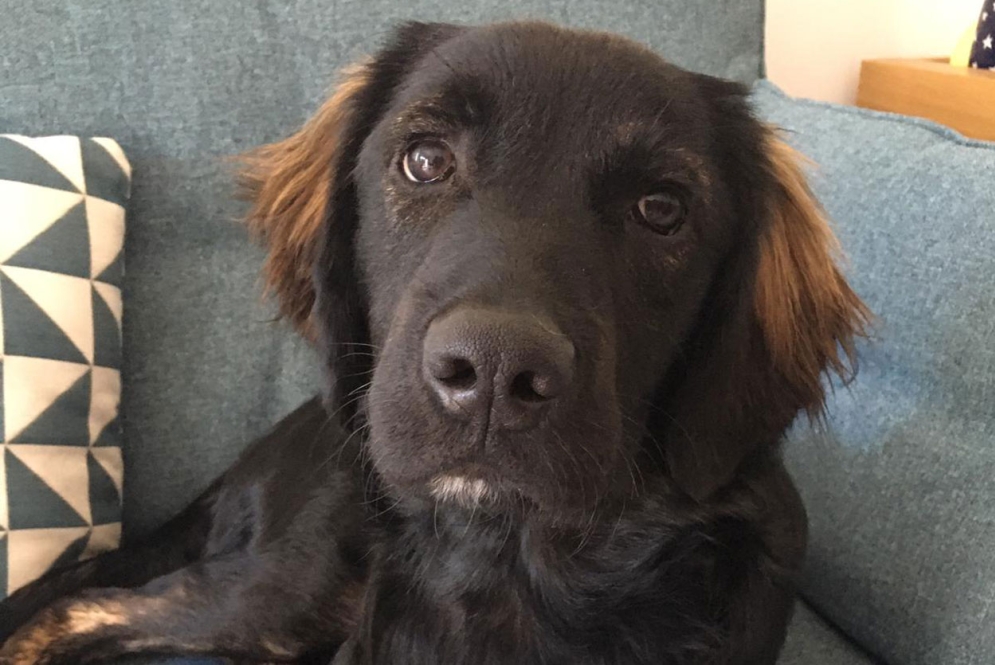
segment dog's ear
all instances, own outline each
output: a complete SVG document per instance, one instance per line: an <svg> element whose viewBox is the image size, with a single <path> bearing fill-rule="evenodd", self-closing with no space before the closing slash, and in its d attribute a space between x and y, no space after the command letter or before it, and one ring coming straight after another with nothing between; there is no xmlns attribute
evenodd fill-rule
<svg viewBox="0 0 995 665"><path fill-rule="evenodd" d="M814 417L820 414L824 405L823 373L828 371L849 382L856 370L855 338L863 336L871 313L842 275L835 261L840 251L823 209L811 192L801 166L806 160L768 129L765 145L773 185L768 193L766 217L760 236L753 297L756 319L762 331L771 363L799 401L799 406Z"/></svg>
<svg viewBox="0 0 995 665"><path fill-rule="evenodd" d="M676 364L659 396L661 414L650 424L665 443L666 463L675 482L694 499L703 500L730 481L745 458L774 446L800 411L817 418L822 412L825 396L824 375L828 373L849 381L856 369L855 339L863 335L871 314L837 268L838 244L822 209L806 183L801 157L753 117L741 88L712 82L711 89L717 90L721 132L723 175L742 218L738 237L713 284L700 321L682 361Z"/></svg>
<svg viewBox="0 0 995 665"><path fill-rule="evenodd" d="M377 55L344 69L333 92L309 121L289 138L256 149L243 157L240 183L244 197L251 203L246 223L268 252L263 272L266 290L278 300L280 315L324 352L329 372L329 400L334 409L344 405L369 374L369 344L365 301L356 272L353 242L358 223L356 193L352 180L358 154L366 137L389 106L394 92L411 70L430 50L464 29L453 25L410 22L397 27Z"/></svg>
<svg viewBox="0 0 995 665"><path fill-rule="evenodd" d="M243 195L251 204L246 220L251 233L267 250L263 273L266 292L276 298L280 314L307 338L313 339L315 331L311 317L315 296L312 274L333 183L339 176L340 163L339 154L347 140L358 97L371 78L369 63L360 63L344 69L333 93L299 131L284 140L263 146L244 155L240 183Z"/></svg>

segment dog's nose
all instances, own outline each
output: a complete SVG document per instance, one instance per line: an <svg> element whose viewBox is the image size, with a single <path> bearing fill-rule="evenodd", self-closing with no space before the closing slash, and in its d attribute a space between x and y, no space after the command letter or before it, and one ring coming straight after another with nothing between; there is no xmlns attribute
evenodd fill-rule
<svg viewBox="0 0 995 665"><path fill-rule="evenodd" d="M425 379L446 410L455 416L465 419L485 418L490 411L490 426L506 429L523 429L535 425L542 411L567 390L573 378L575 361L575 346L553 323L539 316L486 309L461 308L450 312L432 322L425 338L423 367Z"/></svg>

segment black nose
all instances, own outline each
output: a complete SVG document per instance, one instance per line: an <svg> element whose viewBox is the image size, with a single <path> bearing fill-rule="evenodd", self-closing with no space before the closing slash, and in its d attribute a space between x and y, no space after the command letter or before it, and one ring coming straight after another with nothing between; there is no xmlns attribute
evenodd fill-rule
<svg viewBox="0 0 995 665"><path fill-rule="evenodd" d="M499 310L460 308L445 314L430 325L424 343L424 377L446 410L462 419L482 419L490 415L490 426L507 429L523 429L534 425L542 411L567 390L574 375L575 351L572 341L551 322L537 315L513 313Z"/></svg>

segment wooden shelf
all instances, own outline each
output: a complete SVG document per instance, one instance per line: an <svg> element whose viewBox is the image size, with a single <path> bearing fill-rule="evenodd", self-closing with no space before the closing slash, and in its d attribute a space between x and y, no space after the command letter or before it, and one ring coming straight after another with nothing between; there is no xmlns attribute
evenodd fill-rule
<svg viewBox="0 0 995 665"><path fill-rule="evenodd" d="M951 127L969 137L995 141L995 71L950 66L944 59L880 59L862 61L857 100L857 106L930 119Z"/></svg>

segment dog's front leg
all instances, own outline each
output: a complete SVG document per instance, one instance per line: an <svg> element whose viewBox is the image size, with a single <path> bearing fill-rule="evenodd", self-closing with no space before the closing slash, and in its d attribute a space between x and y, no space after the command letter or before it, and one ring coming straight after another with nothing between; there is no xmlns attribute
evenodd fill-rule
<svg viewBox="0 0 995 665"><path fill-rule="evenodd" d="M44 610L14 634L0 649L0 665L61 665L97 663L128 654L149 653L225 656L247 662L290 662L305 654L326 651L331 655L342 638L348 618L339 619L341 605L313 595L305 595L269 577L256 574L253 563L240 556L202 562L157 579L138 589L92 589L62 600Z"/></svg>

